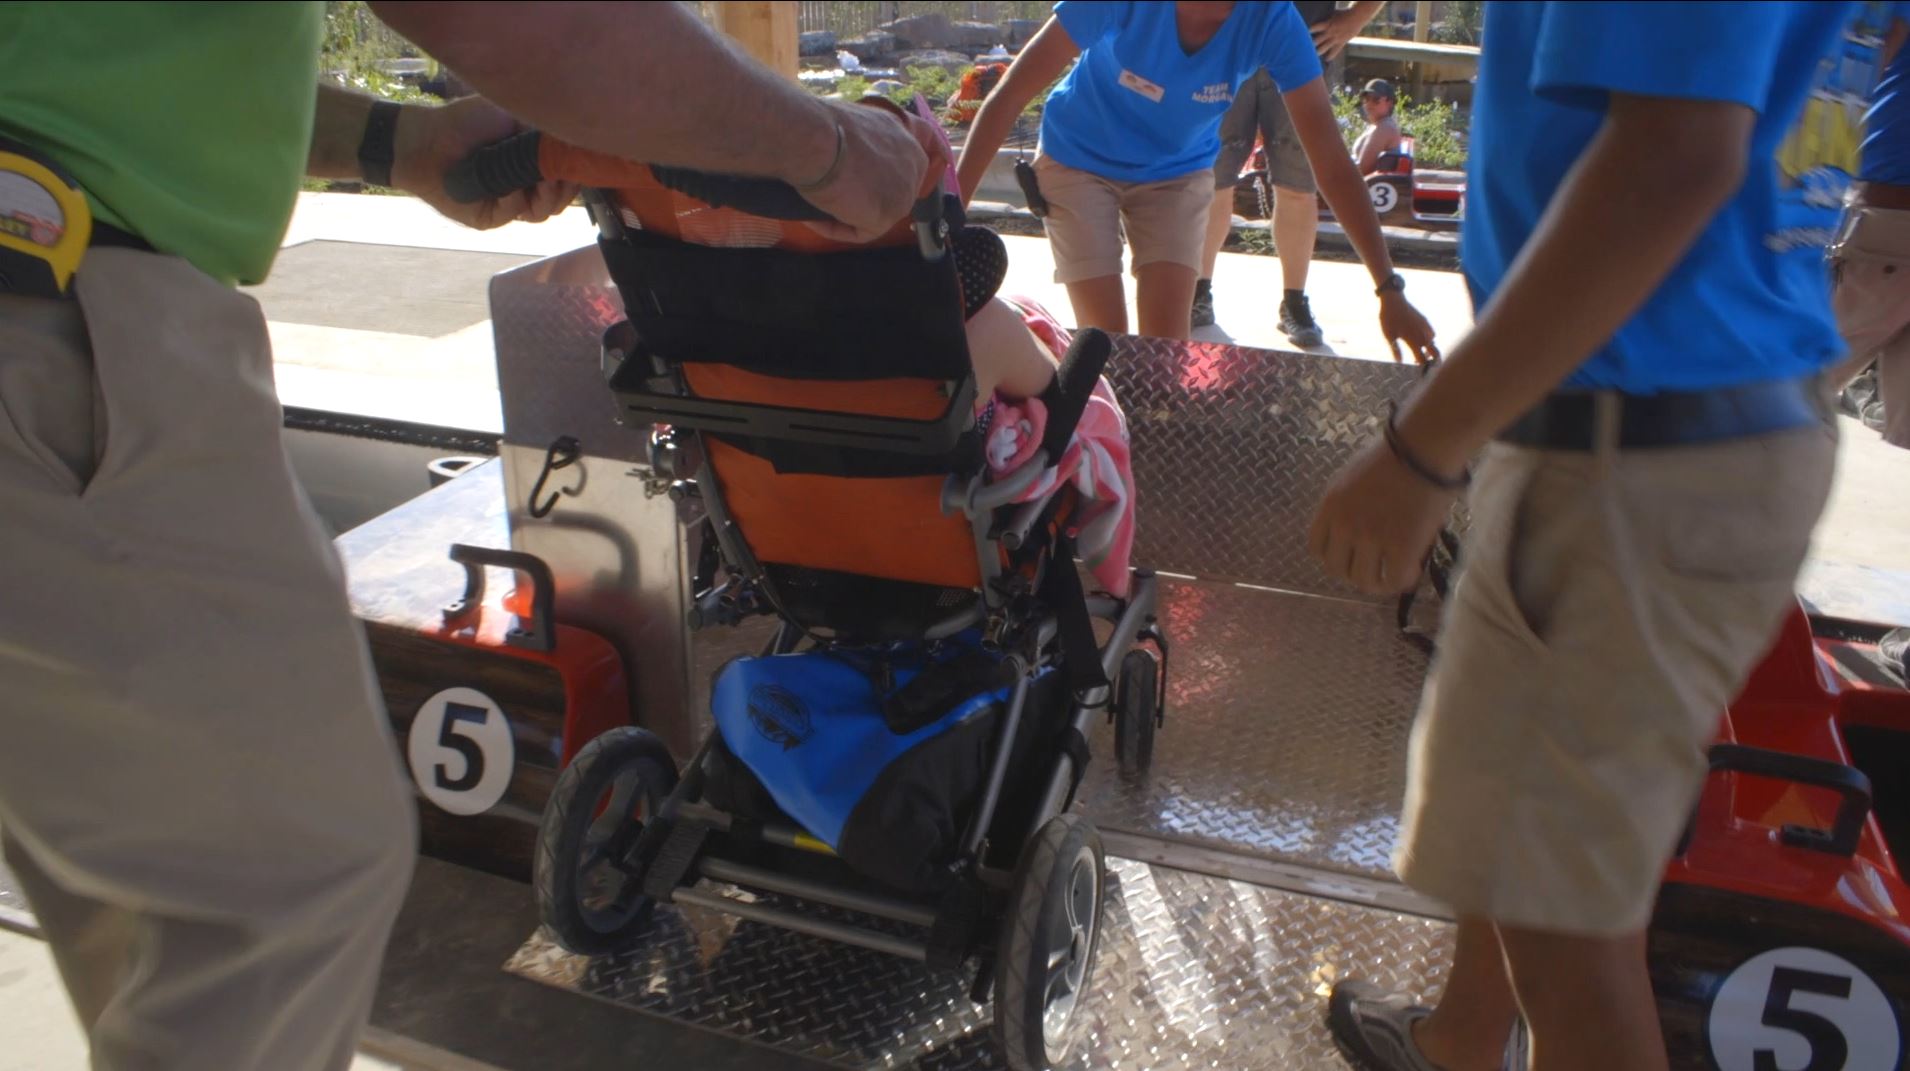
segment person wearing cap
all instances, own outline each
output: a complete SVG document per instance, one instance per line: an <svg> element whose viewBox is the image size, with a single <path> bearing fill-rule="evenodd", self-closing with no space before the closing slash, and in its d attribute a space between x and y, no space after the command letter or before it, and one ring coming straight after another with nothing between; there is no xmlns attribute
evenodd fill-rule
<svg viewBox="0 0 1910 1071"><path fill-rule="evenodd" d="M1403 138L1395 118L1396 94L1393 85L1388 81L1376 78L1367 83L1361 92L1361 106L1369 125L1359 136L1353 147L1352 154L1362 175L1370 175L1375 171L1381 154L1398 151Z"/></svg>
<svg viewBox="0 0 1910 1071"><path fill-rule="evenodd" d="M1280 265L1284 292L1279 312L1279 327L1296 346L1309 347L1323 343L1323 334L1311 312L1304 292L1319 225L1317 186L1312 169L1281 96L1265 67L1259 69L1238 92L1220 125L1221 149L1214 166L1214 199L1209 209L1201 275L1197 282L1191 318L1194 328L1216 323L1212 286L1219 254L1232 228L1237 181L1258 137L1265 147L1266 173L1272 192L1271 232ZM1296 0L1293 6L1311 30L1329 87L1340 85L1346 46L1384 5L1378 0L1362 0L1338 11L1333 0Z"/></svg>
<svg viewBox="0 0 1910 1071"><path fill-rule="evenodd" d="M1403 297L1404 279L1394 270L1380 225L1333 117L1314 38L1291 3L1235 3L1224 0L1185 0L1169 3L1064 1L1020 54L985 103L961 152L957 171L964 200L971 199L1017 116L1041 89L1060 79L1044 106L1035 172L1059 282L1066 285L1078 325L1125 333L1129 320L1122 274L1124 234L1136 280L1138 333L1172 339L1187 339L1214 185L1212 168L1220 150L1220 125L1238 90L1256 70L1265 68L1282 92L1296 134L1314 165L1320 188L1375 282L1382 331L1397 360L1402 342L1417 362L1434 358L1432 327Z"/></svg>
<svg viewBox="0 0 1910 1071"><path fill-rule="evenodd" d="M0 820L5 858L49 943L97 1071L344 1071L352 1062L417 853L415 806L335 551L286 457L268 328L257 300L237 288L268 276L296 204L302 173L399 188L473 227L548 216L574 193L556 183L469 206L451 201L442 182L452 164L527 123L607 154L785 180L852 233L874 237L908 212L930 160L892 117L823 101L748 59L677 4L393 4L373 1L371 10L484 93L438 107L377 101L319 81L326 4L0 4L0 136L71 175L69 205L90 205L93 237L68 285L0 272ZM20 197L26 166L0 176L0 223L37 205Z"/></svg>
<svg viewBox="0 0 1910 1071"><path fill-rule="evenodd" d="M1394 868L1403 882L1457 916L1453 961L1434 1009L1354 975L1334 981L1327 1026L1357 1071L1667 1071L1669 1064L1646 952L1657 891L1703 786L1720 716L1796 607L1795 585L1832 486L1838 437L1827 380L1843 356L1823 256L1838 204L1824 186L1853 143L1833 126L1868 90L1867 33L1855 30L1868 5L1781 1L1735 7L1724 34L1711 3L1488 3L1475 103L1462 269L1478 316L1469 333L1328 484L1308 535L1325 573L1375 595L1409 591L1462 490L1470 513L1462 573L1449 598L1412 734ZM1784 1066L1845 1066L1839 1037L1805 1061L1787 1054Z"/></svg>

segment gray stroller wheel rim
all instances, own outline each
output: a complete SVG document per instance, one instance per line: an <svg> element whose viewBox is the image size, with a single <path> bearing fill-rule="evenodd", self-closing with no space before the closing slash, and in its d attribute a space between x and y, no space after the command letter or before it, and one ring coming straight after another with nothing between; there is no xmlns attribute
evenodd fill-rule
<svg viewBox="0 0 1910 1071"><path fill-rule="evenodd" d="M1066 878L1053 905L1045 951L1047 958L1043 975L1042 1042L1049 1064L1064 1063L1079 1037L1084 1020L1077 1018L1094 951L1102 877L1091 846L1083 843L1067 866Z"/></svg>

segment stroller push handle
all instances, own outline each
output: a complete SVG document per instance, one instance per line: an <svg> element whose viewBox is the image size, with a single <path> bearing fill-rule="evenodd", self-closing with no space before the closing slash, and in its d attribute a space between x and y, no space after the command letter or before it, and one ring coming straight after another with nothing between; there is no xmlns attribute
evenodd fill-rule
<svg viewBox="0 0 1910 1071"><path fill-rule="evenodd" d="M803 222L831 221L832 217L802 198L794 188L778 180L709 173L686 168L647 165L649 170L659 184L716 206L731 208L767 218ZM545 175L541 161L543 134L535 130L518 133L475 150L448 170L444 180L447 195L460 204L506 196L550 178L563 179L565 175ZM633 171L646 165L630 162Z"/></svg>
<svg viewBox="0 0 1910 1071"><path fill-rule="evenodd" d="M727 208L767 219L796 222L835 222L834 217L809 202L793 187L779 180L723 174L623 160L554 143L547 146L541 131L523 131L473 151L446 171L444 184L447 195L460 204L506 196L549 179L576 181L591 187L616 187L621 183L636 183L645 173L659 185L718 208ZM946 199L939 181L915 204L910 215L924 260L937 261L946 251L949 229ZM546 173L546 148L554 150L557 174Z"/></svg>
<svg viewBox="0 0 1910 1071"><path fill-rule="evenodd" d="M1059 463L1072 439L1076 427L1090 400L1111 352L1111 340L1107 334L1095 328L1084 328L1076 334L1061 364L1049 396L1044 398L1049 410L1042 446L1051 464Z"/></svg>

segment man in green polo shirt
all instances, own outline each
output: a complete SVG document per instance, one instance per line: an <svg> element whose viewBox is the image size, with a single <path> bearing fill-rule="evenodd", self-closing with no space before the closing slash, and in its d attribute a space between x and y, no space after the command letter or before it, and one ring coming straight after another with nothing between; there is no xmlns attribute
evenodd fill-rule
<svg viewBox="0 0 1910 1071"><path fill-rule="evenodd" d="M473 206L452 205L440 183L449 164L525 122L587 147L638 159L789 180L854 234L874 235L905 214L929 163L904 128L872 110L825 104L747 60L675 4L373 4L379 15L486 94L439 108L391 107L317 84L322 4L0 4L0 135L54 162L82 187L99 225L69 289L57 298L0 282L0 812L6 856L48 936L101 1071L338 1071L350 1062L414 852L414 817L337 561L285 459L265 325L255 302L231 286L265 278L289 221L301 173L393 184L474 227L544 217L570 198L552 186Z"/></svg>

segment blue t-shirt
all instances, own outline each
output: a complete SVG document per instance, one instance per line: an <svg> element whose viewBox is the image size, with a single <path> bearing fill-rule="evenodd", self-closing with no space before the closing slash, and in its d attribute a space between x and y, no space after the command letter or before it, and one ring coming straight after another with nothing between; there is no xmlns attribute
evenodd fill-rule
<svg viewBox="0 0 1910 1071"><path fill-rule="evenodd" d="M1054 7L1055 16L1083 55L1048 96L1041 124L1041 151L1062 164L1121 182L1155 182L1211 168L1220 150L1219 125L1238 88L1262 66L1284 92L1320 77L1322 70L1310 32L1290 2L1238 2L1214 37L1190 56L1181 47L1173 3L1065 0Z"/></svg>
<svg viewBox="0 0 1910 1071"><path fill-rule="evenodd" d="M1910 42L1906 42L1886 67L1873 95L1873 102L1864 118L1864 133L1861 149L1860 177L1865 181L1910 186ZM1910 3L1893 5L1892 19L1910 20Z"/></svg>
<svg viewBox="0 0 1910 1071"><path fill-rule="evenodd" d="M1468 171L1468 213L1462 232L1462 266L1477 309L1486 306L1569 171L1602 125L1610 92L1740 103L1757 111L1745 181L1652 295L1616 335L1568 378L1567 387L1615 389L1638 394L1710 388L1806 375L1838 359L1844 351L1832 317L1823 249L1837 212L1813 193L1815 174L1835 146L1805 136L1787 141L1814 87L1837 74L1840 37L1861 4L1781 0L1728 7L1699 2L1501 2L1487 4Z"/></svg>

